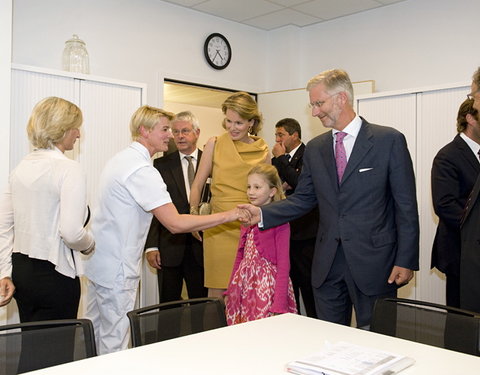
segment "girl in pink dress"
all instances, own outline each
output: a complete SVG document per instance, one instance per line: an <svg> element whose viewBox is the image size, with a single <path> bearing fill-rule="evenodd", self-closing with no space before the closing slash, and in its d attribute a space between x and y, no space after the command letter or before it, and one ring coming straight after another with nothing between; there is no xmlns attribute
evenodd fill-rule
<svg viewBox="0 0 480 375"><path fill-rule="evenodd" d="M235 262L228 288L225 294L227 324L231 325L263 318L282 313L297 313L293 290L289 275L290 264L289 257L290 228L288 223L262 231L256 225L241 228L241 234ZM267 164L261 164L251 169L248 175L247 194L251 203L257 206L261 206L284 198L281 182L275 167Z"/></svg>

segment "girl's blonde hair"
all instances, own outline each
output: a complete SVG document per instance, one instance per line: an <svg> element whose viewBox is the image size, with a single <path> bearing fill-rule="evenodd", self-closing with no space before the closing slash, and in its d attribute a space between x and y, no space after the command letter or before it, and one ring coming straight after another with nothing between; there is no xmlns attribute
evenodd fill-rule
<svg viewBox="0 0 480 375"><path fill-rule="evenodd" d="M269 185L270 188L276 188L276 194L273 196L272 201L276 201L284 199L285 197L282 186L282 183L277 170L275 166L268 164L262 163L253 167L249 172L247 177L254 174L258 174L263 176Z"/></svg>

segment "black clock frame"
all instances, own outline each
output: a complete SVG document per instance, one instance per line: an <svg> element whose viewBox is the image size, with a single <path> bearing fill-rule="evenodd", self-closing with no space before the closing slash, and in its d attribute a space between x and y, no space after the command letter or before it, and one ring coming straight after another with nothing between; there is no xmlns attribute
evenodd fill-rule
<svg viewBox="0 0 480 375"><path fill-rule="evenodd" d="M217 70L221 70L226 68L230 63L232 56L232 49L229 42L226 37L219 33L211 33L206 39L204 45L204 55L209 65L213 68ZM208 45L211 39L215 38L216 37L220 37L226 44L229 52L229 56L226 63L224 65L220 66L217 65L213 63L208 54Z"/></svg>

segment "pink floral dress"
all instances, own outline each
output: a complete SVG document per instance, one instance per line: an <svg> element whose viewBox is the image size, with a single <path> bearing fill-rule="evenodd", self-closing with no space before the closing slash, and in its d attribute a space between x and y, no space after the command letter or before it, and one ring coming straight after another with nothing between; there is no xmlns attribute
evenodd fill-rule
<svg viewBox="0 0 480 375"><path fill-rule="evenodd" d="M231 279L229 287L227 292L228 298L226 306L226 316L228 325L236 324L268 317L275 314L269 310L273 303L277 271L277 267L266 259L260 255L254 240L254 229L249 229L246 240L244 252L244 256L237 270ZM288 312L297 313L297 310L291 280L288 280Z"/></svg>

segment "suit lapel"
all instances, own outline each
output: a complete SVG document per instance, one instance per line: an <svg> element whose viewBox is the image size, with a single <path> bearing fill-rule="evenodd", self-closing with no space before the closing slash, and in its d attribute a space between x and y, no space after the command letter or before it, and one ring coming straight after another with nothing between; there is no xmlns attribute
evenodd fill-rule
<svg viewBox="0 0 480 375"><path fill-rule="evenodd" d="M476 156L468 145L462 138L458 133L455 139L455 143L470 165L476 172L480 171L480 164L477 157Z"/></svg>
<svg viewBox="0 0 480 375"><path fill-rule="evenodd" d="M293 158L290 159L289 164L295 168L296 168L299 162L302 158L304 153L305 145L302 143L297 150L294 155Z"/></svg>
<svg viewBox="0 0 480 375"><path fill-rule="evenodd" d="M342 185L349 177L353 171L357 169L359 164L365 156L373 146L372 136L371 130L368 123L364 120L362 120L362 124L356 140L351 154L348 161L342 180Z"/></svg>
<svg viewBox="0 0 480 375"><path fill-rule="evenodd" d="M463 216L461 220L461 228L470 214L474 206L478 203L477 201L479 196L480 188L480 174L477 178L472 190L468 198Z"/></svg>
<svg viewBox="0 0 480 375"><path fill-rule="evenodd" d="M325 164L325 168L331 181L331 185L333 186L335 191L338 191L338 184L337 177L336 166L333 148L333 136L331 131L322 137L320 146L321 160L323 160Z"/></svg>
<svg viewBox="0 0 480 375"><path fill-rule="evenodd" d="M187 200L187 196L184 177L183 175L183 171L181 163L180 155L178 151L174 152L176 153L173 153L170 161L171 165L171 172L173 176L176 186L178 187L181 194L184 199Z"/></svg>

